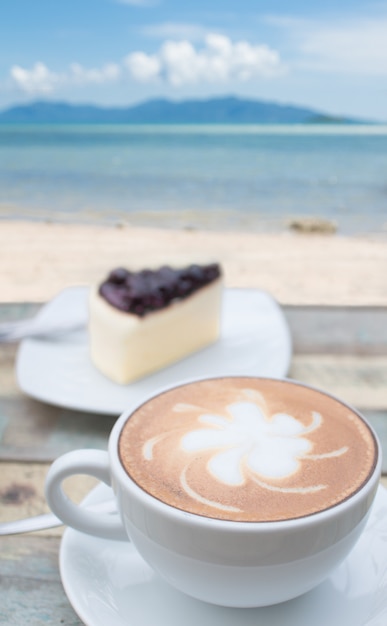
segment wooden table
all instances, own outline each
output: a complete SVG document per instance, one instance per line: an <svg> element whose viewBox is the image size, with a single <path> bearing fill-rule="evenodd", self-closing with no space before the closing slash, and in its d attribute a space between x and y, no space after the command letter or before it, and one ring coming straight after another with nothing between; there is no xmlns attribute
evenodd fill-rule
<svg viewBox="0 0 387 626"><path fill-rule="evenodd" d="M292 333L294 354L289 376L332 392L361 410L375 427L381 439L385 457L382 482L387 487L387 308L353 307L304 307L283 307ZM41 513L47 511L43 493L45 475L51 461L66 451L81 447L106 448L107 438L116 418L78 412L44 404L23 395L19 390L15 379L14 368L17 346L2 344L0 348L0 522ZM8 625L58 625L75 626L81 623L69 603L62 588L58 567L58 553L63 528L38 533L0 538L0 623ZM0 322L32 315L38 310L40 304L0 304ZM91 478L79 478L69 481L68 489L72 498L79 501L95 483Z"/></svg>

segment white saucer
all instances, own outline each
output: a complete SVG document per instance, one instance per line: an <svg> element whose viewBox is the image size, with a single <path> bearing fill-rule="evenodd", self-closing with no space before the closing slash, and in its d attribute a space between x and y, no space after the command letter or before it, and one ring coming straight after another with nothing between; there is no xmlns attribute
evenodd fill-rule
<svg viewBox="0 0 387 626"><path fill-rule="evenodd" d="M128 386L120 386L110 381L97 371L90 362L89 355L87 330L73 332L54 339L28 339L23 341L19 349L16 368L18 384L26 394L44 402L68 408L102 414L118 415L154 390L190 378L231 374L259 375L271 377L282 377L286 375L290 364L292 350L289 330L282 310L268 293L252 289L225 289L221 327L221 337L219 341L171 366ZM42 321L60 320L69 315L87 320L87 303L88 289L83 286L65 290L41 309L38 315Z"/></svg>
<svg viewBox="0 0 387 626"><path fill-rule="evenodd" d="M319 587L299 598L279 605L257 609L232 609L214 606L193 599L175 590L159 578L141 558L130 543L109 541L94 538L70 529L65 530L60 553L60 569L62 582L69 600L81 620L88 626L197 626L201 624L208 626L314 626L385 626L387 622L387 492L383 487L379 487L372 514L362 536L346 561ZM111 497L112 491L101 484L89 494L85 501L90 504Z"/></svg>

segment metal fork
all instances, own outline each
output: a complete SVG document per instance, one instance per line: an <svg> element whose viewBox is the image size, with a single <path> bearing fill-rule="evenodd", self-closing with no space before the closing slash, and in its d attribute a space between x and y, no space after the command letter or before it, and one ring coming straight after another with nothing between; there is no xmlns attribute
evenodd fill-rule
<svg viewBox="0 0 387 626"><path fill-rule="evenodd" d="M35 318L25 320L10 322L5 322L0 324L0 342L5 343L9 343L16 342L28 337L42 338L64 334L73 331L78 330L86 326L87 319L86 315L84 316L70 317L66 319L46 321Z"/></svg>

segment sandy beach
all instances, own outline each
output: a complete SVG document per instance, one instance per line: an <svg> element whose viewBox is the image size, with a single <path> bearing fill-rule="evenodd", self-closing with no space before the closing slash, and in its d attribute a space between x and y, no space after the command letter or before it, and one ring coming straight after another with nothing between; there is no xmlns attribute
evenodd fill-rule
<svg viewBox="0 0 387 626"><path fill-rule="evenodd" d="M280 304L387 306L387 236L367 236L347 237L335 234L310 234L289 232L276 234L218 232L199 230L179 230L125 226L108 226L17 221L0 221L0 302L44 302L66 287L100 281L112 267L123 266L134 268L153 267L168 263L179 266L192 262L218 261L223 265L226 287L252 287L269 291Z"/></svg>

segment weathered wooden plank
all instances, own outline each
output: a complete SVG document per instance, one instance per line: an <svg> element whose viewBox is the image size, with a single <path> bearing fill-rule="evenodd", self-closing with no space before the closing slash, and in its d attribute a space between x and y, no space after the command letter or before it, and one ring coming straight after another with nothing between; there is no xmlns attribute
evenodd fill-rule
<svg viewBox="0 0 387 626"><path fill-rule="evenodd" d="M387 354L387 307L381 307L319 306L295 306L282 307L291 332L294 350L296 354L314 353L347 354Z"/></svg>
<svg viewBox="0 0 387 626"><path fill-rule="evenodd" d="M45 500L44 491L45 478L50 465L49 463L38 463L0 462L0 523L38 515L49 512L49 508ZM69 477L64 484L65 491L73 501L80 502L98 482L95 478L84 475ZM58 536L62 535L62 527L42 531L39 535Z"/></svg>
<svg viewBox="0 0 387 626"><path fill-rule="evenodd" d="M0 305L0 322L12 321L22 319L26 319L34 316L42 306L42 303L23 302L13 303L5 303L1 302Z"/></svg>
<svg viewBox="0 0 387 626"><path fill-rule="evenodd" d="M113 416L96 415L92 413L79 412L48 405L27 397L19 393L19 396L5 397L0 397L0 443L0 458L27 460L49 461L71 449L78 448L89 448L106 449L108 436L117 418Z"/></svg>
<svg viewBox="0 0 387 626"><path fill-rule="evenodd" d="M18 395L20 392L17 383L15 371L15 366L17 350L17 346L10 344L0 344L0 397Z"/></svg>
<svg viewBox="0 0 387 626"><path fill-rule="evenodd" d="M52 626L62 624L69 626L81 626L81 622L70 605L65 594L61 583L58 566L58 558L60 539L52 537L43 537L28 535L0 538L0 623L6 626L41 626L45 625Z"/></svg>
<svg viewBox="0 0 387 626"><path fill-rule="evenodd" d="M364 356L321 354L294 354L289 373L290 377L300 381L320 388L339 397L343 400L362 409L382 409L387 408L387 356L383 355Z"/></svg>

